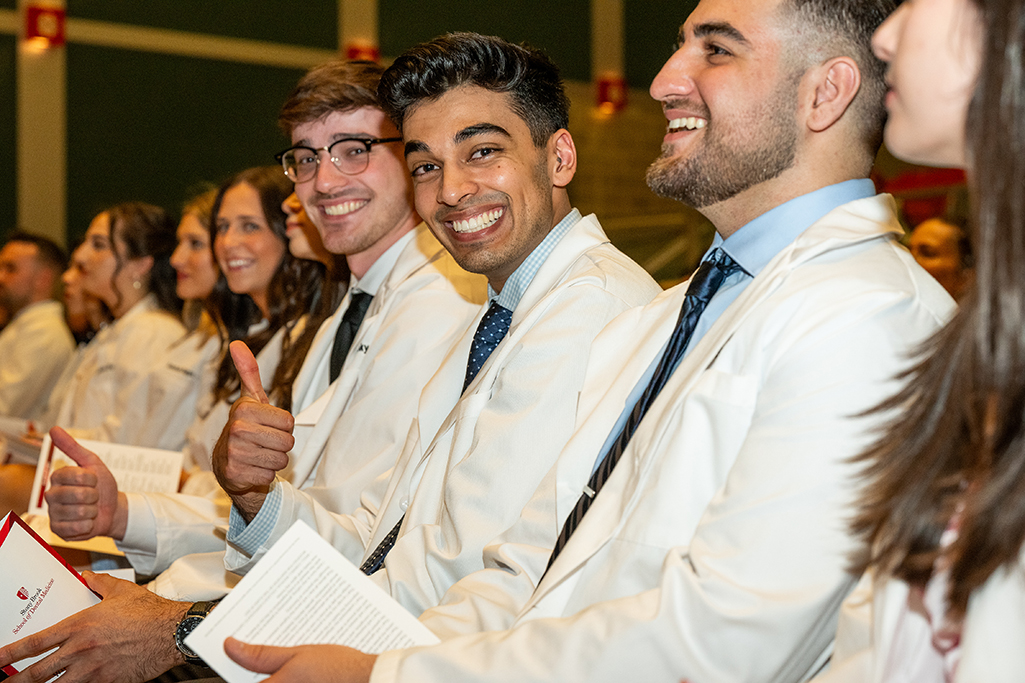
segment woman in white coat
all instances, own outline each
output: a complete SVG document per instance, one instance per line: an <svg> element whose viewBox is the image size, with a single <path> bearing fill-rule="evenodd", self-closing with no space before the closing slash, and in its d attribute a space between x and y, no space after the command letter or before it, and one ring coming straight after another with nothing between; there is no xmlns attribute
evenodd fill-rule
<svg viewBox="0 0 1025 683"><path fill-rule="evenodd" d="M242 339L256 354L270 402L287 409L290 405L292 384L320 323L331 313L339 300L338 287L326 277L327 269L323 262L298 258L289 252L286 215L281 206L293 189L278 167L257 167L237 174L222 185L214 201L209 240L221 274L206 301L206 309L218 328L219 359L213 371L212 388L188 432L187 455L200 470L210 470L210 452L226 422L230 406L239 394L239 378L226 348L231 341ZM203 494L216 484L212 477L191 477L182 492Z"/></svg>
<svg viewBox="0 0 1025 683"><path fill-rule="evenodd" d="M170 346L185 333L180 319L181 303L175 292L175 277L168 259L175 246L174 224L161 208L141 203L119 204L99 214L89 226L83 246L75 253L83 289L106 305L113 321L97 333L86 349L64 396L56 422L79 437L141 446L180 449L186 425L152 410L153 374Z"/></svg>
<svg viewBox="0 0 1025 683"><path fill-rule="evenodd" d="M872 644L857 680L998 682L1025 680L1025 288L1025 16L1025 0L906 0L874 35L875 54L889 63L886 142L892 153L913 163L965 167L972 200L972 228L977 270L974 289L965 294L957 317L928 343L906 389L882 407L896 416L876 447L864 456L868 483L854 527L869 540L861 564L875 571ZM834 675L846 664L836 661Z"/></svg>

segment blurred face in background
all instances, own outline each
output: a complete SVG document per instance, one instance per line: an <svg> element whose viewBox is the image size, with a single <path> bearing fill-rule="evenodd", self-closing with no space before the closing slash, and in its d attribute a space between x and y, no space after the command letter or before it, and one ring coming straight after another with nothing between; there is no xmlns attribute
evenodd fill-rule
<svg viewBox="0 0 1025 683"><path fill-rule="evenodd" d="M244 182L231 188L224 195L215 222L214 255L232 293L249 295L266 318L269 310L267 297L270 284L282 261L285 251L285 242L274 233L263 212L260 197L256 189Z"/></svg>
<svg viewBox="0 0 1025 683"><path fill-rule="evenodd" d="M81 276L80 283L83 291L110 305L118 298L113 279L117 264L114 248L110 234L109 216L105 211L94 218L86 232L84 242L75 252L75 261Z"/></svg>
<svg viewBox="0 0 1025 683"><path fill-rule="evenodd" d="M209 240L210 232L195 213L187 213L182 219L177 229L177 246L172 255L170 261L177 274L176 290L178 297L184 300L200 300L205 298L211 293L219 275L218 267L215 263Z"/></svg>
<svg viewBox="0 0 1025 683"><path fill-rule="evenodd" d="M38 257L38 247L33 243L12 241L0 248L0 303L12 317L22 309L34 301L38 287L37 282L42 273Z"/></svg>
<svg viewBox="0 0 1025 683"><path fill-rule="evenodd" d="M324 246L319 232L306 213L296 193L294 192L282 202L282 209L286 215L286 232L289 250L294 257L300 259L318 261L328 266L332 265L333 257Z"/></svg>
<svg viewBox="0 0 1025 683"><path fill-rule="evenodd" d="M980 65L983 33L977 10L969 0L916 0L904 3L877 29L872 42L873 50L880 59L888 63L887 80L890 89L886 98L888 117L885 130L887 148L897 157L919 164L963 167L965 163L965 136L967 111Z"/></svg>
<svg viewBox="0 0 1025 683"><path fill-rule="evenodd" d="M929 219L918 225L910 236L909 247L916 261L946 289L954 298L958 297L969 280L967 270L963 265L963 256L960 251L960 232L958 228L940 219Z"/></svg>

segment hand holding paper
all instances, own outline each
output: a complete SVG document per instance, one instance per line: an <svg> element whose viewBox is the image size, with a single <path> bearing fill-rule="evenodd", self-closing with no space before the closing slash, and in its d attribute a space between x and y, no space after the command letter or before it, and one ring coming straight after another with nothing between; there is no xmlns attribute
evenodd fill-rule
<svg viewBox="0 0 1025 683"><path fill-rule="evenodd" d="M224 649L230 658L252 672L271 674L268 683L364 683L368 681L377 656L363 653L345 646L320 644L285 648L263 645L249 645L229 637L225 642Z"/></svg>
<svg viewBox="0 0 1025 683"><path fill-rule="evenodd" d="M259 511L277 471L287 466L289 450L294 446L293 430L294 420L290 413L270 405L263 388L256 359L245 343L237 341L230 344L230 350L241 380L241 396L232 406L228 421L213 451L213 470L219 482L247 521L251 520Z"/></svg>
<svg viewBox="0 0 1025 683"><path fill-rule="evenodd" d="M127 502L123 493L119 493L114 477L97 455L82 446L62 428L54 427L50 433L53 443L79 466L58 469L51 475L51 484L45 495L48 507L52 531L68 541L82 541L98 536L110 536L120 540L124 535L127 522Z"/></svg>
<svg viewBox="0 0 1025 683"><path fill-rule="evenodd" d="M184 661L174 644L173 637L175 626L188 609L189 603L179 603L160 598L143 587L104 575L85 572L83 577L91 588L102 596L102 602L76 613L53 626L0 649L0 667L56 649L23 671L25 680L46 681L64 669L61 683L107 683L149 680Z"/></svg>

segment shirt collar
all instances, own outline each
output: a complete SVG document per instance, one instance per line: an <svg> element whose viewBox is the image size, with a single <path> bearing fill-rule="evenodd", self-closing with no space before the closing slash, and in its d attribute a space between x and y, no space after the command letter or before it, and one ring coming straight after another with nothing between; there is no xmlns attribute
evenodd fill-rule
<svg viewBox="0 0 1025 683"><path fill-rule="evenodd" d="M350 291L361 291L375 296L378 291L394 268L403 250L415 236L418 231L414 228L401 237L378 258L361 278L350 275Z"/></svg>
<svg viewBox="0 0 1025 683"><path fill-rule="evenodd" d="M558 243L581 218L581 213L575 207L556 225L506 281L501 292L497 293L488 284L488 292L489 302L496 301L500 305L511 311L515 309L529 285Z"/></svg>
<svg viewBox="0 0 1025 683"><path fill-rule="evenodd" d="M857 179L834 184L790 200L766 212L745 225L724 241L717 232L702 261L716 248L720 247L728 254L752 277L757 276L773 258L813 224L835 208L852 201L872 196L876 193L872 181L867 179Z"/></svg>

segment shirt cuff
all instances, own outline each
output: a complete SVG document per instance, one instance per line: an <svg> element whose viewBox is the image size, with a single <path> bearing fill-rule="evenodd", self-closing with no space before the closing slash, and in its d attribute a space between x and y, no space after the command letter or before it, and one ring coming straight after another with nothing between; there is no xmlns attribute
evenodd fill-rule
<svg viewBox="0 0 1025 683"><path fill-rule="evenodd" d="M241 514L233 504L229 514L229 528L227 538L228 543L251 557L268 542L276 525L280 514L282 499L282 489L277 480L272 484L260 510L254 519L247 525Z"/></svg>
<svg viewBox="0 0 1025 683"><path fill-rule="evenodd" d="M155 515L144 494L127 492L125 494L128 509L126 527L122 540L116 542L117 547L123 551L128 551L155 556L157 551L157 532Z"/></svg>

